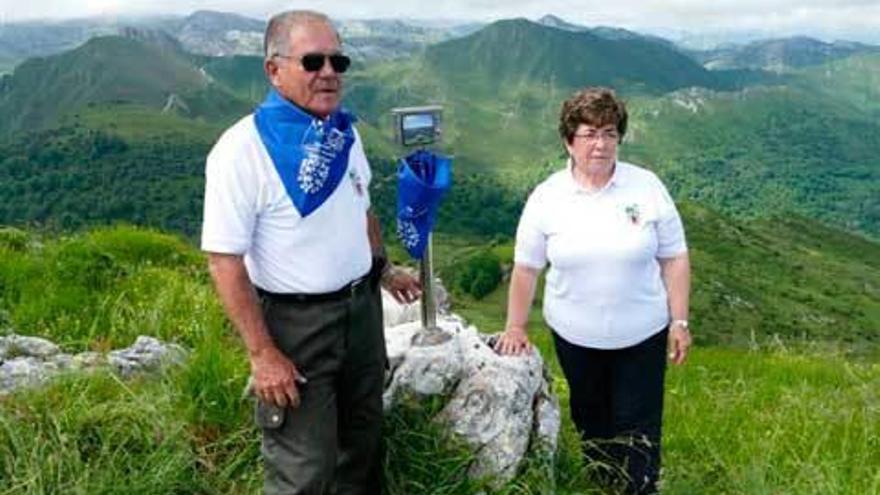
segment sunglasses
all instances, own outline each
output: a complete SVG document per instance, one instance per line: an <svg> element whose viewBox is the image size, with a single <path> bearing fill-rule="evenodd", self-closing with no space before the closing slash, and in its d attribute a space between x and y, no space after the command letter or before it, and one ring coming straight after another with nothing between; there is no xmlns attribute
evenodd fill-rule
<svg viewBox="0 0 880 495"><path fill-rule="evenodd" d="M334 72L341 74L346 72L351 63L350 57L339 53L327 55L320 53L308 53L299 58L299 60L304 70L308 72L319 72L324 66L326 60L329 60L331 66ZM287 59L295 59L295 57L277 54L276 57Z"/></svg>

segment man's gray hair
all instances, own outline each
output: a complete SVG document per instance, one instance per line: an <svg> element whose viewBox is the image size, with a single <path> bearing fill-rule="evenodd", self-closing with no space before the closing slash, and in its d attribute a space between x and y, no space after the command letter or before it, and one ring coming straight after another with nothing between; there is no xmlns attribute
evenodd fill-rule
<svg viewBox="0 0 880 495"><path fill-rule="evenodd" d="M293 10L279 13L273 16L270 20L267 26L264 39L264 54L267 59L277 55L287 55L290 51L290 34L295 27L313 23L322 23L330 27L336 31L329 17L319 12L308 10ZM337 38L339 38L338 31Z"/></svg>

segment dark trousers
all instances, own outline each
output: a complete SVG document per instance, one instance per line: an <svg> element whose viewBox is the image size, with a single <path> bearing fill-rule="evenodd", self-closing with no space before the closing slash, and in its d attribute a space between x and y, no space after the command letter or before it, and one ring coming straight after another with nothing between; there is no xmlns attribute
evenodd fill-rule
<svg viewBox="0 0 880 495"><path fill-rule="evenodd" d="M570 390L570 406L572 419L581 436L587 461L598 466L609 466L611 470L598 477L601 482L623 488L625 493L639 494L656 493L659 475L661 430L668 330L664 329L641 343L627 348L608 350L583 347L570 343L554 332L556 351Z"/></svg>
<svg viewBox="0 0 880 495"><path fill-rule="evenodd" d="M301 398L300 406L279 411L284 419L279 426L259 419L269 417L276 413L264 411L270 406L258 404L257 417L263 432L262 450L265 472L264 493L269 494L305 494L309 495L342 494L381 494L381 464L382 396L386 356L379 291L370 283L364 283L342 300L310 303L280 301L264 295L262 299L264 315L272 337L279 349L290 358L309 383L298 385Z"/></svg>

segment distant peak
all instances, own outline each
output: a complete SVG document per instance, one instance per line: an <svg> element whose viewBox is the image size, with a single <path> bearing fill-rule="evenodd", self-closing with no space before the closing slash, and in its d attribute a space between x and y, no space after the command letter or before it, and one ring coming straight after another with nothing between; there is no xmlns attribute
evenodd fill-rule
<svg viewBox="0 0 880 495"><path fill-rule="evenodd" d="M538 23L545 24L552 24L567 23L559 17L552 14L546 14L538 20Z"/></svg>
<svg viewBox="0 0 880 495"><path fill-rule="evenodd" d="M118 29L118 35L121 37L138 41L174 51L182 52L183 50L178 40L168 33L162 30L127 26L123 26Z"/></svg>
<svg viewBox="0 0 880 495"><path fill-rule="evenodd" d="M586 31L586 27L570 23L555 15L551 14L547 14L537 20L537 23L549 27L571 31Z"/></svg>
<svg viewBox="0 0 880 495"><path fill-rule="evenodd" d="M185 22L189 25L197 25L209 28L228 30L236 29L241 30L255 30L260 31L265 27L265 22L234 13L208 10L198 10L187 16Z"/></svg>
<svg viewBox="0 0 880 495"><path fill-rule="evenodd" d="M204 10L197 10L191 13L188 17L192 18L199 17L242 17L237 14L225 12L210 10L202 9Z"/></svg>

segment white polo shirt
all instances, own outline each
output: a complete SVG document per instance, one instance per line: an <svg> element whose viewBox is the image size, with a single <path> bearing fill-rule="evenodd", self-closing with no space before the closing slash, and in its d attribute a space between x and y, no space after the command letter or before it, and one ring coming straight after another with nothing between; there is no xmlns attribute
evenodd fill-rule
<svg viewBox="0 0 880 495"><path fill-rule="evenodd" d="M338 187L321 206L304 219L296 210L264 146L254 123L253 115L249 115L235 124L222 135L207 157L205 198L201 245L203 251L230 254L243 254L250 279L254 285L272 292L283 293L322 293L334 291L368 272L371 265L371 251L367 234L366 212L370 205L368 190L371 174L359 135L355 131L355 140L350 152L348 169Z"/></svg>
<svg viewBox="0 0 880 495"><path fill-rule="evenodd" d="M532 192L522 214L516 236L515 263L538 269L550 264L546 279L543 309L546 322L565 340L584 347L612 349L634 345L662 330L669 322L667 295L661 276L658 258L672 258L687 251L682 223L670 195L654 173L639 167L618 161L610 181L603 189L590 194L573 180L570 165L549 177Z"/></svg>

